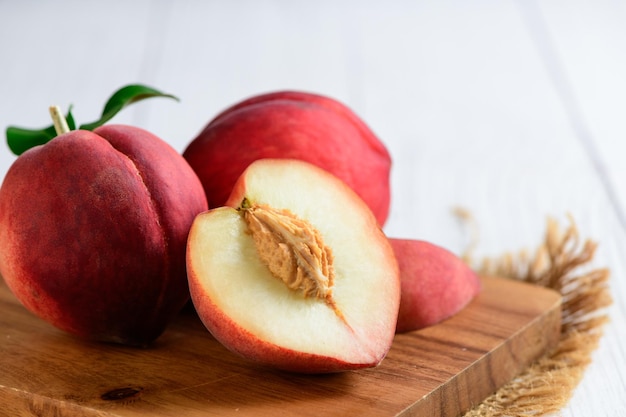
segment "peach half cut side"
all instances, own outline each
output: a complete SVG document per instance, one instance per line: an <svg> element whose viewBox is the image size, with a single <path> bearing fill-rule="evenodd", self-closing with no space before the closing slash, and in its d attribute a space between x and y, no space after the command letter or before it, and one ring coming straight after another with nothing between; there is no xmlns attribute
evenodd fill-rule
<svg viewBox="0 0 626 417"><path fill-rule="evenodd" d="M392 248L367 205L346 185L328 172L303 161L279 159L262 159L251 164L238 180L225 207L210 210L197 216L190 231L187 250L188 276L192 300L200 318L214 337L232 351L248 359L283 370L307 373L323 373L377 366L387 354L394 337L400 297L400 282L397 262Z"/></svg>

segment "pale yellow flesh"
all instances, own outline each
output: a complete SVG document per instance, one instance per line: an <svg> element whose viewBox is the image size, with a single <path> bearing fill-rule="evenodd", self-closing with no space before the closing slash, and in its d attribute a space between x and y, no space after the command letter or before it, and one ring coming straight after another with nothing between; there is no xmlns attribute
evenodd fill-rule
<svg viewBox="0 0 626 417"><path fill-rule="evenodd" d="M306 219L318 229L334 253L335 282L333 297L339 310L344 314L345 322L322 300L305 297L287 288L283 282L271 275L267 267L261 263L241 212L227 206L204 214L196 221L194 235L203 237L196 239L190 253L191 265L205 292L227 316L262 340L293 350L351 360L358 351L364 362L379 354L375 347L370 356L369 347L380 342L372 339L389 337L386 330L395 319L398 293L394 281L395 261L390 257L386 239L369 215L362 216L363 206L333 182L310 180L310 173L297 171L281 172L282 166L276 171L249 177L245 196L253 203L262 203L278 208L287 208L295 214ZM293 183L301 185L294 190Z"/></svg>

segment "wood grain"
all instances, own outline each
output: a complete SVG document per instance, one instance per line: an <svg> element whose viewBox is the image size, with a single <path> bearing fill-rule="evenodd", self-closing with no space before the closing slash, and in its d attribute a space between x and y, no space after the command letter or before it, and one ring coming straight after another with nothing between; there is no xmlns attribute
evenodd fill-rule
<svg viewBox="0 0 626 417"><path fill-rule="evenodd" d="M484 291L465 309L453 318L430 328L397 336L387 357L378 368L330 375L296 375L263 368L233 355L211 337L193 313L183 313L150 349L140 349L95 343L77 339L55 329L33 316L20 305L4 284L0 284L0 415L5 416L233 416L247 415L264 416L457 416L516 375L531 361L556 344L560 328L560 295L550 290L498 278L483 278Z"/></svg>

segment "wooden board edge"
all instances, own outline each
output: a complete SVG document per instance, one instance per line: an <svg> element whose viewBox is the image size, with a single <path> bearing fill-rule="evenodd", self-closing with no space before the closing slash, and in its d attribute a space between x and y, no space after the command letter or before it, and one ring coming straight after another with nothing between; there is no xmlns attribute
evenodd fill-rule
<svg viewBox="0 0 626 417"><path fill-rule="evenodd" d="M416 403L396 415L396 417L429 417L433 416L448 417L459 417L481 403L488 397L514 378L518 376L533 363L543 356L548 355L555 350L560 340L562 319L562 295L554 290L519 281L516 281L520 284L533 286L550 296L553 302L552 306L526 326L520 329L510 338L486 355L485 360L478 360L467 367L466 371L456 375ZM483 276L480 280L504 280L505 278ZM518 354L522 349L528 351L529 346L531 353L522 355ZM458 401L451 401L450 398L456 398Z"/></svg>

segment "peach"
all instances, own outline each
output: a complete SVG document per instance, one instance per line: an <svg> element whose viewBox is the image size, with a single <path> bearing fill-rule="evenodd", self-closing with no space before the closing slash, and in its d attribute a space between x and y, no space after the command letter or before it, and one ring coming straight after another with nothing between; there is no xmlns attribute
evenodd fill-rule
<svg viewBox="0 0 626 417"><path fill-rule="evenodd" d="M335 372L377 366L386 355L394 337L400 297L400 282L393 250L370 210L352 190L331 174L311 164L298 160L264 159L253 162L240 177L225 205L196 216L189 235L187 260L191 297L199 316L207 328L225 347L247 359L272 367L294 372L311 373Z"/></svg>
<svg viewBox="0 0 626 417"><path fill-rule="evenodd" d="M401 284L401 298L396 331L400 333L415 330L434 325L456 314L466 307L475 296L480 292L481 284L478 276L462 259L443 247L421 240L402 239L390 238L399 265Z"/></svg>
<svg viewBox="0 0 626 417"><path fill-rule="evenodd" d="M210 207L223 206L237 179L249 164L258 159L269 158L299 159L313 164L330 172L348 184L367 204L374 213L380 225L384 224L388 215L390 200L390 186L389 182L391 159L385 146L365 123L350 109L335 99L315 94L292 91L281 91L255 96L236 104L217 115L186 148L183 155L198 175L204 187Z"/></svg>
<svg viewBox="0 0 626 417"><path fill-rule="evenodd" d="M195 215L207 209L206 199L199 179L180 154L159 138L142 129L119 125L106 125L93 131L75 130L56 137L46 144L37 146L20 155L7 172L0 191L0 272L16 297L33 313L64 331L95 340L133 345L146 345L159 336L173 316L178 313L189 299L185 264L186 238Z"/></svg>

